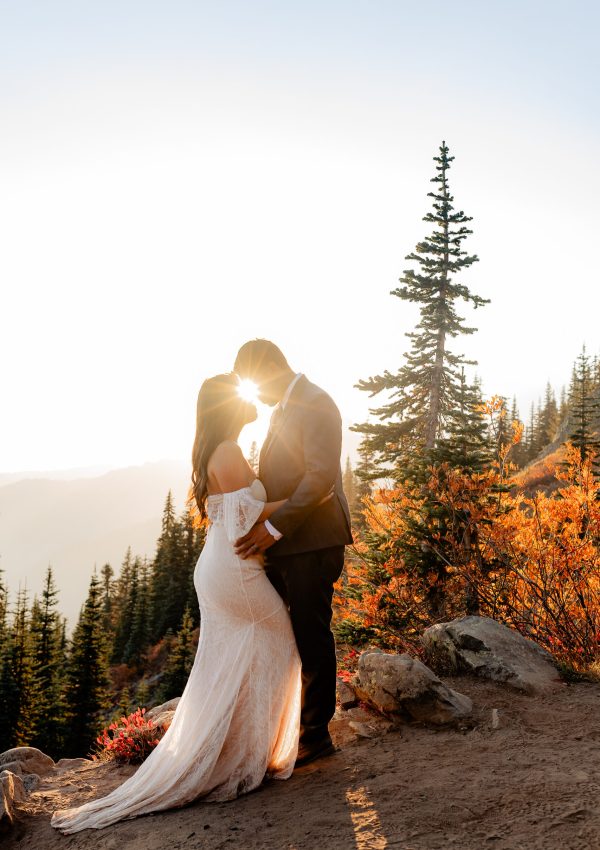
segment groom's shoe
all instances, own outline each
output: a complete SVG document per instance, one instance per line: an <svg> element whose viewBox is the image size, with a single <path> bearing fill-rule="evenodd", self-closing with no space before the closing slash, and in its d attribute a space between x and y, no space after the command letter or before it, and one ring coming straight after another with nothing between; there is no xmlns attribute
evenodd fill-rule
<svg viewBox="0 0 600 850"><path fill-rule="evenodd" d="M300 744L295 764L295 769L310 763L315 760L331 755L338 752L332 742L330 736L319 741L309 744Z"/></svg>

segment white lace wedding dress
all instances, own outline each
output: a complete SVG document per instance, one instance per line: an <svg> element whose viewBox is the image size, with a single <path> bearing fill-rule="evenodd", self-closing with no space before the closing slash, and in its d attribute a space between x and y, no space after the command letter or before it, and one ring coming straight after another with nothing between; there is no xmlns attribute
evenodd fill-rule
<svg viewBox="0 0 600 850"><path fill-rule="evenodd" d="M194 664L170 726L158 745L130 778L106 796L66 810L53 812L51 825L68 834L86 828L102 828L123 819L184 805L198 798L213 801L227 800L258 787L266 776L285 779L291 775L298 749L301 681L300 662L287 609L266 576L261 558L239 559L231 544L250 529L263 509L266 496L262 483L256 479L251 486L233 492L209 496L207 505L210 524L205 544L193 574L201 612L200 638Z"/></svg>

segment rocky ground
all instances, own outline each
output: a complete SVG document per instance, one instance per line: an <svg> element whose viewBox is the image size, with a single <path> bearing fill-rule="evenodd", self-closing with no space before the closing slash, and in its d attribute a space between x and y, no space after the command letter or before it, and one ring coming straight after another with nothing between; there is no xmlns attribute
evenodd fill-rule
<svg viewBox="0 0 600 850"><path fill-rule="evenodd" d="M334 734L340 753L295 772L286 782L272 782L238 800L221 804L198 803L176 810L123 822L103 830L64 836L49 826L51 812L108 792L137 769L92 763L48 773L24 801L16 804L17 820L12 830L0 839L5 850L57 850L61 848L110 850L219 850L236 846L248 850L299 850L303 848L330 850L377 850L439 850L454 847L466 850L595 850L600 847L600 684L561 685L553 694L528 695L512 691L502 684L463 676L444 679L445 683L474 701L473 717L462 725L439 728L406 722L393 726L353 710L334 722ZM374 738L357 737L355 729Z"/></svg>

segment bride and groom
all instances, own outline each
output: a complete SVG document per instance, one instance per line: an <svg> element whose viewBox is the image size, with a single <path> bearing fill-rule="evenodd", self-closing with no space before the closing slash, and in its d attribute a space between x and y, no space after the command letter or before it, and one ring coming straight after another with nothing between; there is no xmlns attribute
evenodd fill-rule
<svg viewBox="0 0 600 850"><path fill-rule="evenodd" d="M352 541L348 506L341 483L341 417L330 396L300 373L294 373L278 346L266 340L252 340L241 347L232 372L205 380L198 394L196 432L192 454L192 494L200 515L209 520L209 530L193 576L201 613L200 639L192 669L170 726L156 748L131 777L107 796L53 814L51 824L65 833L104 826L147 813L182 806L196 799L219 801L232 799L259 786L265 778L287 779L297 767L335 752L328 730L336 702L336 656L331 626L333 586L343 570L344 546ZM243 427L256 419L256 407L240 396L240 379L255 382L260 400L274 407L268 434L260 454L258 478L236 442Z"/></svg>

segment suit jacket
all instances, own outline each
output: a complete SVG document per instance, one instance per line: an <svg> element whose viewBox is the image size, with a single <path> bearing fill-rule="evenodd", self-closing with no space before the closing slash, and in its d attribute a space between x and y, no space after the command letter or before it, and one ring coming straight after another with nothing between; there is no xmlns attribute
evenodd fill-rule
<svg viewBox="0 0 600 850"><path fill-rule="evenodd" d="M296 383L277 422L270 431L261 450L259 461L259 476L267 491L269 501L289 500L271 515L270 522L284 537L267 550L270 556L293 554L352 543L349 507L343 490L340 460L342 432L340 412L330 396L302 375ZM322 504L318 503L333 489L333 498Z"/></svg>

